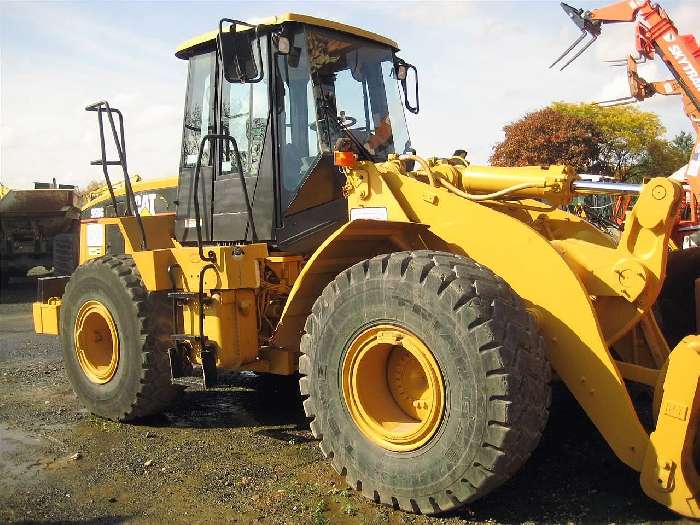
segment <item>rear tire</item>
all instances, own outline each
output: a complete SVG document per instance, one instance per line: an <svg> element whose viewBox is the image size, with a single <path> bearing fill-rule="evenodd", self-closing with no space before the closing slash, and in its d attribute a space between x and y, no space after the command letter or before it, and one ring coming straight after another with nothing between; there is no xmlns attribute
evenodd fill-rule
<svg viewBox="0 0 700 525"><path fill-rule="evenodd" d="M54 274L58 276L70 276L77 267L78 259L78 248L77 244L78 238L78 233L65 233L54 236L52 253Z"/></svg>
<svg viewBox="0 0 700 525"><path fill-rule="evenodd" d="M314 305L301 341L300 390L307 397L303 406L323 452L351 486L372 500L411 512L430 514L453 510L486 494L514 475L536 447L548 416L550 370L534 322L513 290L491 271L469 259L448 253L417 251L383 255L362 262L341 273L325 289ZM386 324L415 335L433 355L422 361L437 363L445 394L436 398L444 408L437 428L409 451L393 450L382 445L357 422L356 409L351 410L347 400L345 362L359 337ZM380 395L375 382L367 385L369 407Z"/></svg>
<svg viewBox="0 0 700 525"><path fill-rule="evenodd" d="M9 285L10 277L8 268L4 268L0 267L0 287L5 288Z"/></svg>
<svg viewBox="0 0 700 525"><path fill-rule="evenodd" d="M171 384L167 346L172 331L170 311L164 294L147 292L132 258L128 255L102 257L91 260L77 268L67 285L61 308L61 332L64 360L68 377L79 399L91 413L110 419L125 421L161 413L174 401L180 389ZM95 329L94 343L89 330L82 331L82 326L88 326L85 313L92 306L96 314L87 314L97 318L97 326L113 325L114 340L118 342L118 355L114 356L110 368L109 357L101 357L89 348L102 344L106 336L100 336ZM108 322L99 317L99 312L109 312L104 315Z"/></svg>

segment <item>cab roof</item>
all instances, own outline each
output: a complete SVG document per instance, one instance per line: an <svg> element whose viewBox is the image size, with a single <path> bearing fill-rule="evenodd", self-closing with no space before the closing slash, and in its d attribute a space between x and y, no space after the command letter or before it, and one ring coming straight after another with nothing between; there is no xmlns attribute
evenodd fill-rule
<svg viewBox="0 0 700 525"><path fill-rule="evenodd" d="M346 33L387 45L395 50L399 50L398 44L389 38L380 35L366 30L334 21L295 13L284 13L284 14L263 19L257 23L270 26L280 25L286 22L297 22L319 27L331 29ZM186 59L195 54L215 41L218 34L218 30L214 30L190 39L178 46L175 54L177 58ZM238 30L246 30L249 28L240 26Z"/></svg>

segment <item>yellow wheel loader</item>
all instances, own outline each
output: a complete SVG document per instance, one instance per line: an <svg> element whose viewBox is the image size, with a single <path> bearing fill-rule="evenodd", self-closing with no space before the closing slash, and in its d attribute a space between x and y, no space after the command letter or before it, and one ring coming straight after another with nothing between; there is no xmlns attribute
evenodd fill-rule
<svg viewBox="0 0 700 525"><path fill-rule="evenodd" d="M96 415L125 422L165 410L183 387L215 388L221 370L299 376L305 411L322 450L349 485L373 501L411 512L433 514L455 509L492 491L517 472L537 445L548 416L551 376L565 383L621 461L640 472L641 489L652 498L685 516L698 517L698 445L700 342L693 319L675 348L669 348L652 311L665 279L670 232L682 189L674 181L656 178L643 185L590 183L563 166L508 168L469 165L463 156L423 158L412 149L403 111L418 112L417 69L397 56L398 44L384 37L337 22L288 13L254 25L223 18L217 30L186 42L175 53L189 66L175 214L140 215L128 178L121 113L106 102L93 104L102 137L114 138L118 159L99 158L111 188L107 166L122 167L126 203L92 220L80 243L118 234L124 243L111 243L103 254L81 249L81 264L69 279L45 285L34 308L36 331L61 335L67 375L82 402ZM618 242L561 207L585 193L639 195ZM645 428L629 395L629 383L645 385L653 394L654 424Z"/></svg>

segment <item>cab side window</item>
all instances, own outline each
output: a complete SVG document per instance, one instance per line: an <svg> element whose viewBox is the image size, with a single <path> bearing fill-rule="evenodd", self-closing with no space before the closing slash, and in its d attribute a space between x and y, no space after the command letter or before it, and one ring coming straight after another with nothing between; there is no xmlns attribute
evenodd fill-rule
<svg viewBox="0 0 700 525"><path fill-rule="evenodd" d="M256 177L258 173L266 136L269 112L268 75L264 75L263 81L255 83L230 83L223 78L222 109L222 130L224 134L229 134L235 139L241 158L241 166L246 177ZM225 176L237 173L237 164L231 143L223 142L221 174ZM266 56L267 39L261 39L262 55Z"/></svg>
<svg viewBox="0 0 700 525"><path fill-rule="evenodd" d="M213 104L215 60L214 52L196 56L189 59L188 85L185 106L181 163L181 168L193 168L196 164L200 143L203 136L214 132L213 111ZM206 143L202 158L202 165L211 165L210 144Z"/></svg>

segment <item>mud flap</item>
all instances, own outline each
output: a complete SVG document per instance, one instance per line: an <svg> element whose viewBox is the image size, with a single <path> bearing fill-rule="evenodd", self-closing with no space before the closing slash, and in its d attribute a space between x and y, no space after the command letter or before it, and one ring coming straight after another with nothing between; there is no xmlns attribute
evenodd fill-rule
<svg viewBox="0 0 700 525"><path fill-rule="evenodd" d="M698 471L697 435L700 422L700 336L686 336L670 354L665 377L661 377L663 394L655 431L650 435L650 443L646 452L640 480L642 488L648 496L683 516L700 518L700 475Z"/></svg>

